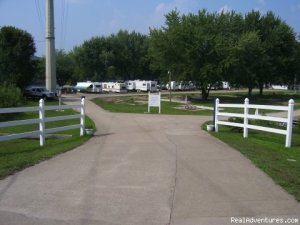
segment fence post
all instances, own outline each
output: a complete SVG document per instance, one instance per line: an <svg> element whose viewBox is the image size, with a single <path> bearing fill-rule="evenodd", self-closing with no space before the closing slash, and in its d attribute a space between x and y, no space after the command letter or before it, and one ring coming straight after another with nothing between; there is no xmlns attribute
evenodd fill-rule
<svg viewBox="0 0 300 225"><path fill-rule="evenodd" d="M85 97L82 97L81 100L80 116L80 136L83 136L84 135L85 125Z"/></svg>
<svg viewBox="0 0 300 225"><path fill-rule="evenodd" d="M218 132L218 121L219 105L219 98L217 98L215 99L214 110L214 128L215 132Z"/></svg>
<svg viewBox="0 0 300 225"><path fill-rule="evenodd" d="M246 138L248 137L248 118L249 110L248 106L249 104L249 100L247 97L244 102L244 126L243 133L243 137Z"/></svg>
<svg viewBox="0 0 300 225"><path fill-rule="evenodd" d="M40 99L39 104L39 122L40 138L40 146L44 146L45 142L45 115L44 104L44 100L42 99Z"/></svg>
<svg viewBox="0 0 300 225"><path fill-rule="evenodd" d="M159 114L161 114L161 92L159 92Z"/></svg>
<svg viewBox="0 0 300 225"><path fill-rule="evenodd" d="M290 99L288 105L288 114L287 129L286 140L285 147L291 147L292 134L293 122L293 118L294 104L294 100L292 99Z"/></svg>

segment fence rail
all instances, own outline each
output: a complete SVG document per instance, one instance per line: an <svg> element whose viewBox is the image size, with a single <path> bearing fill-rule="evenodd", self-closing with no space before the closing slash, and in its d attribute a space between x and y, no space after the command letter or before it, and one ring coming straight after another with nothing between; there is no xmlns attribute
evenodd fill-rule
<svg viewBox="0 0 300 225"><path fill-rule="evenodd" d="M8 127L20 125L39 124L39 130L29 132L14 134L9 134L0 136L0 141L10 140L31 137L35 136L39 136L40 142L40 146L45 146L45 138L46 134L50 134L56 132L80 128L80 136L83 136L84 132L85 124L85 100L86 99L82 98L80 104L76 105L71 105L45 106L43 98L39 102L39 107L29 107L7 108L0 108L0 114L8 113L25 112L32 112L36 111L39 112L39 118L34 119L0 122L0 127ZM45 117L45 111L50 110L61 110L64 109L80 109L80 114L64 116L50 117ZM61 127L46 129L45 124L47 122L52 122L66 120L70 120L73 119L80 119L80 124L72 125Z"/></svg>
<svg viewBox="0 0 300 225"><path fill-rule="evenodd" d="M289 100L288 106L261 105L249 104L249 99L247 98L245 99L244 104L220 104L220 100L217 98L215 101L215 106L214 125L215 131L218 132L218 125L232 126L237 127L243 128L243 137L246 138L248 137L248 129L252 129L257 130L274 133L281 134L286 136L285 147L291 147L292 136L293 118L294 104L294 100L292 99ZM279 117L267 116L254 114L249 114L249 109L263 109L272 110L287 111L287 117ZM282 123L286 123L286 129L280 129L261 126L253 125L249 124L249 119L269 121ZM221 108L244 108L244 113L237 113L219 112ZM239 123L226 121L218 119L220 116L225 117L232 117L243 118L243 123Z"/></svg>

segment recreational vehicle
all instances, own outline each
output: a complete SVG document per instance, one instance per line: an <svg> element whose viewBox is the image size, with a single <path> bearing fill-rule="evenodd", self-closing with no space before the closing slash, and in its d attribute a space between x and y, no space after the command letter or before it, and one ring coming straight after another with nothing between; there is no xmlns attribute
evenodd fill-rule
<svg viewBox="0 0 300 225"><path fill-rule="evenodd" d="M174 90L178 90L178 85L176 81L172 81L166 85L167 89L170 90L170 89L176 91ZM171 86L170 84L171 82Z"/></svg>
<svg viewBox="0 0 300 225"><path fill-rule="evenodd" d="M135 90L138 92L142 91L146 92L148 91L152 92L156 92L157 90L157 81L152 81L148 80L150 81L142 80L136 80L134 81L135 83Z"/></svg>
<svg viewBox="0 0 300 225"><path fill-rule="evenodd" d="M89 81L85 82L77 82L77 85L73 88L79 92L84 92L97 93L101 93L102 91L102 86L100 82L92 82Z"/></svg>
<svg viewBox="0 0 300 225"><path fill-rule="evenodd" d="M224 81L222 81L221 84L221 88L224 89L231 89L231 87L229 83L230 82Z"/></svg>
<svg viewBox="0 0 300 225"><path fill-rule="evenodd" d="M103 82L102 84L102 88L103 92L109 92L122 93L127 92L126 88L126 84L125 83L115 82Z"/></svg>
<svg viewBox="0 0 300 225"><path fill-rule="evenodd" d="M127 81L125 81L127 91L135 91L136 89L136 85L135 81L129 80Z"/></svg>
<svg viewBox="0 0 300 225"><path fill-rule="evenodd" d="M157 82L158 81L149 81L150 85L150 90L151 92L155 92L158 91Z"/></svg>
<svg viewBox="0 0 300 225"><path fill-rule="evenodd" d="M148 81L142 80L135 80L136 91L139 92L143 91L146 92L150 90L150 85Z"/></svg>
<svg viewBox="0 0 300 225"><path fill-rule="evenodd" d="M288 86L286 85L271 85L271 88L275 90L288 90Z"/></svg>
<svg viewBox="0 0 300 225"><path fill-rule="evenodd" d="M188 91L189 89L189 84L185 82L181 81L180 83L179 81L178 90L181 91Z"/></svg>

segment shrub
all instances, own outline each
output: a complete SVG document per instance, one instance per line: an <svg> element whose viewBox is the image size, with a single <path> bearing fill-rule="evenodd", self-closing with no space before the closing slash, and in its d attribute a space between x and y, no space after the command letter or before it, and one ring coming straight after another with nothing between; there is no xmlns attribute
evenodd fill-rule
<svg viewBox="0 0 300 225"><path fill-rule="evenodd" d="M5 84L5 83L0 85L0 108L12 107L16 107L17 106L22 102L23 98L21 90L19 88L12 84Z"/></svg>

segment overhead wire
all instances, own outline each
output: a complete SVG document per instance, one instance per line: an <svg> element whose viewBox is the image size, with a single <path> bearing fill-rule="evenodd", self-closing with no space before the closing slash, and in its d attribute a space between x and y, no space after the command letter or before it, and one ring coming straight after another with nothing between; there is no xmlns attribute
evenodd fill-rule
<svg viewBox="0 0 300 225"><path fill-rule="evenodd" d="M35 3L37 15L41 31L42 36L44 36L44 18L43 20L44 16L43 18L42 13L39 0L35 0Z"/></svg>
<svg viewBox="0 0 300 225"><path fill-rule="evenodd" d="M68 1L66 0L61 0L61 21L60 38L60 49L64 49L66 40L67 27L68 13Z"/></svg>

